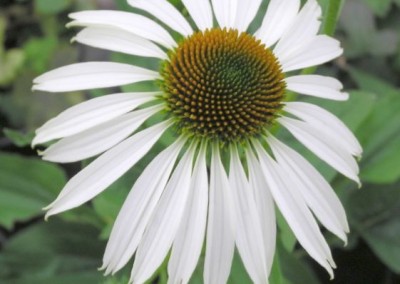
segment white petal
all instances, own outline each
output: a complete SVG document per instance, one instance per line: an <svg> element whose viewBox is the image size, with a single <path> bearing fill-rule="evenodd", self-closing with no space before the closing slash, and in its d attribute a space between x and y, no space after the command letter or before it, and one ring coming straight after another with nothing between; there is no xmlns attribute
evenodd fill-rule
<svg viewBox="0 0 400 284"><path fill-rule="evenodd" d="M299 242L310 255L314 259L329 272L333 278L333 272L331 266L334 267L334 264L329 247L320 231L316 222L299 192L295 190L296 188L285 172L272 159L259 143L254 143L258 154L264 175L276 203L286 220L296 236Z"/></svg>
<svg viewBox="0 0 400 284"><path fill-rule="evenodd" d="M238 154L236 149L231 150L231 163L229 177L230 184L235 207L236 225L236 245L245 267L250 277L254 283L268 283L268 272L267 263L265 255L266 248L264 246L263 234L261 228L262 225L259 216L254 196L247 179Z"/></svg>
<svg viewBox="0 0 400 284"><path fill-rule="evenodd" d="M210 186L209 209L206 244L206 248L204 270L204 283L226 283L229 276L234 252L234 244L235 238L233 202L230 194L229 183L226 173L221 161L218 145L213 145L213 149L210 173Z"/></svg>
<svg viewBox="0 0 400 284"><path fill-rule="evenodd" d="M302 143L319 157L338 171L344 175L358 183L360 186L360 181L358 177L359 169L357 164L353 157L342 150L342 148L338 147L330 141L329 137L322 136L320 132L316 130L304 122L285 117L282 117L277 120L285 127Z"/></svg>
<svg viewBox="0 0 400 284"><path fill-rule="evenodd" d="M180 225L186 205L188 199L191 181L193 159L196 147L190 147L179 163L165 189L153 214L149 224L144 234L136 254L130 282L133 283L143 283L149 278L161 264L168 253Z"/></svg>
<svg viewBox="0 0 400 284"><path fill-rule="evenodd" d="M77 207L91 199L100 193L104 190L133 166L148 152L170 125L170 122L163 122L136 134L105 153L98 158L72 178L66 185L55 201L47 207L48 211L46 217Z"/></svg>
<svg viewBox="0 0 400 284"><path fill-rule="evenodd" d="M152 42L136 35L120 29L108 27L91 26L82 30L73 39L74 41L94 47L137 56L159 58L163 60L167 58L166 53L162 49Z"/></svg>
<svg viewBox="0 0 400 284"><path fill-rule="evenodd" d="M131 134L146 120L151 116L163 108L159 106L148 108L123 115L110 121L89 129L85 131L63 139L52 145L42 153L44 160L61 163L68 163L83 160L98 155L114 146L124 140Z"/></svg>
<svg viewBox="0 0 400 284"><path fill-rule="evenodd" d="M213 8L215 15L216 18L220 28L234 28L235 21L236 17L238 1L241 1L239 0L211 0Z"/></svg>
<svg viewBox="0 0 400 284"><path fill-rule="evenodd" d="M282 69L284 72L288 72L301 69L310 67L322 64L332 60L340 56L344 52L340 45L339 41L330 37L323 35L318 35L308 44L304 46L301 50L291 55L292 56L284 61L281 61Z"/></svg>
<svg viewBox="0 0 400 284"><path fill-rule="evenodd" d="M193 35L193 30L186 20L182 15L172 4L167 1L163 0L128 0L128 2L132 7L140 9L145 11L152 15L157 19L161 21L167 25L174 30L185 36Z"/></svg>
<svg viewBox="0 0 400 284"><path fill-rule="evenodd" d="M276 241L276 228L275 209L274 204L269 187L265 180L259 163L254 154L250 149L246 153L248 165L249 177L250 185L253 190L254 197L260 218L262 226L264 249L265 247L265 257L268 268L268 276L271 270L275 253Z"/></svg>
<svg viewBox="0 0 400 284"><path fill-rule="evenodd" d="M287 89L301 94L313 96L328 99L342 101L348 100L349 96L347 93L341 92L343 86L340 81L334 78L325 76L315 75L300 75L296 76L292 76L285 79L287 85Z"/></svg>
<svg viewBox="0 0 400 284"><path fill-rule="evenodd" d="M207 217L208 197L208 178L207 174L205 144L201 149L194 169L189 198L185 210L181 224L173 245L171 256L169 260L168 271L169 278L168 283L188 283L192 274L195 269L201 253L205 235Z"/></svg>
<svg viewBox="0 0 400 284"><path fill-rule="evenodd" d="M41 127L36 130L36 136L32 143L33 146L50 141L51 140L70 136L86 130L118 117L136 108L141 105L154 99L154 98L157 93L122 93L99 97L79 104L68 109L63 112L56 117L50 120Z"/></svg>
<svg viewBox="0 0 400 284"><path fill-rule="evenodd" d="M299 10L300 6L300 0L271 0L268 7L267 11L260 29L256 32L255 36L261 40L265 44L269 47L276 43L293 22Z"/></svg>
<svg viewBox="0 0 400 284"><path fill-rule="evenodd" d="M121 269L129 260L135 252L153 212L164 190L176 160L180 151L185 143L185 139L179 139L174 143L154 158L139 177L135 183L119 213L112 230L103 259L103 265L102 269L107 268L106 274L114 273Z"/></svg>
<svg viewBox="0 0 400 284"><path fill-rule="evenodd" d="M113 87L145 81L155 80L160 76L157 72L127 64L108 62L89 62L85 63L78 63L58 68L42 75L35 79L34 82L33 90L38 90L50 92L63 92L103 88Z"/></svg>
<svg viewBox="0 0 400 284"><path fill-rule="evenodd" d="M241 1L239 0L237 4L237 10L235 23L234 27L240 31L241 32L245 32L248 28L251 23L254 19L256 15L259 10L262 0L253 0Z"/></svg>
<svg viewBox="0 0 400 284"><path fill-rule="evenodd" d="M354 135L341 120L331 113L327 111L322 108L312 104L301 102L291 102L286 104L284 110L296 116L306 122L313 127L317 129L322 133L327 136L333 141L348 151L352 155L360 157L362 153L362 148L357 139Z"/></svg>
<svg viewBox="0 0 400 284"><path fill-rule="evenodd" d="M320 221L325 227L344 241L347 242L347 237L345 233L349 232L349 228L344 208L330 185L314 167L305 159L295 151L277 140L273 136L269 136L267 140L273 151L274 155L277 159L278 162L287 173L292 173L292 177L296 184L296 190L300 191L304 200Z"/></svg>
<svg viewBox="0 0 400 284"><path fill-rule="evenodd" d="M73 21L67 25L70 26L103 26L117 28L155 42L164 46L167 48L172 48L176 46L176 42L166 30L154 21L144 16L132 13L118 11L104 10L102 11L86 11L74 13L69 15Z"/></svg>
<svg viewBox="0 0 400 284"><path fill-rule="evenodd" d="M319 5L316 0L308 0L294 21L291 26L284 34L274 49L274 53L276 54L280 61L284 62L303 47L308 44L317 34L320 28L321 23L320 18L322 15L322 11Z"/></svg>
<svg viewBox="0 0 400 284"><path fill-rule="evenodd" d="M183 3L194 21L199 29L203 31L207 29L211 29L213 26L213 16L211 6L209 0L182 0Z"/></svg>

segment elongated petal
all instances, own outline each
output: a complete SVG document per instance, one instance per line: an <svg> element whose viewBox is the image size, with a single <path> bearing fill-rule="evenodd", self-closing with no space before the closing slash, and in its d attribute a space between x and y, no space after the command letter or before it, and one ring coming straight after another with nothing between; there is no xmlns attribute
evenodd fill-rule
<svg viewBox="0 0 400 284"><path fill-rule="evenodd" d="M268 7L267 12L265 16L262 24L260 28L256 33L256 37L260 39L268 47L274 45L281 37L287 29L288 29L295 19L300 7L300 0L271 0Z"/></svg>
<svg viewBox="0 0 400 284"><path fill-rule="evenodd" d="M189 198L185 210L181 224L173 245L171 256L169 260L168 271L169 278L168 283L179 283L184 284L188 283L192 274L195 269L200 256L204 240L207 218L208 196L208 182L205 147L203 146L198 156L196 164L194 169Z"/></svg>
<svg viewBox="0 0 400 284"><path fill-rule="evenodd" d="M314 218L300 194L296 191L294 186L287 175L265 151L260 144L255 143L255 145L260 161L264 175L276 203L286 220L296 236L299 242L310 255L314 259L329 272L332 278L333 276L332 267L335 267L329 247L322 235ZM293 185L293 190L290 190Z"/></svg>
<svg viewBox="0 0 400 284"><path fill-rule="evenodd" d="M42 75L35 79L34 82L33 90L38 90L50 92L63 92L102 88L114 87L145 81L155 80L160 77L157 72L142 68L126 64L107 62L88 62L86 63L78 63L58 68Z"/></svg>
<svg viewBox="0 0 400 284"><path fill-rule="evenodd" d="M182 0L186 8L199 29L203 31L207 29L211 29L213 26L213 16L211 6L209 0Z"/></svg>
<svg viewBox="0 0 400 284"><path fill-rule="evenodd" d="M288 72L301 69L310 67L322 64L332 60L340 56L344 52L340 45L339 41L330 37L323 35L318 35L308 44L303 46L303 48L292 54L290 58L281 61L283 71Z"/></svg>
<svg viewBox="0 0 400 284"><path fill-rule="evenodd" d="M102 269L106 269L106 274L114 273L121 269L129 260L133 255L136 250L154 210L164 190L178 155L184 145L185 139L179 139L174 143L154 158L150 164L145 169L135 183L119 213L112 230L103 259L103 264Z"/></svg>
<svg viewBox="0 0 400 284"><path fill-rule="evenodd" d="M36 135L32 143L33 146L56 139L70 136L81 132L111 120L120 116L155 98L156 93L122 93L120 94L116 94L104 96L92 99L67 109L56 117L50 120L41 127L36 130Z"/></svg>
<svg viewBox="0 0 400 284"><path fill-rule="evenodd" d="M250 277L254 283L268 283L268 271L263 236L261 226L262 226L253 193L247 179L238 154L236 149L231 150L231 162L229 178L233 198L235 207L236 225L236 245L245 267Z"/></svg>
<svg viewBox="0 0 400 284"><path fill-rule="evenodd" d="M83 160L98 155L119 143L125 139L131 134L146 120L151 116L162 109L159 105L155 108L150 108L126 114L110 121L89 129L85 131L63 139L52 145L42 153L44 160L62 163L68 163Z"/></svg>
<svg viewBox="0 0 400 284"><path fill-rule="evenodd" d="M73 38L73 40L86 45L107 50L145 57L155 57L163 60L167 58L166 53L162 49L152 42L144 38L120 29L107 27L92 26L84 29Z"/></svg>
<svg viewBox="0 0 400 284"><path fill-rule="evenodd" d="M268 141L278 162L287 173L291 173L296 185L296 190L300 191L304 200L320 221L325 227L344 241L347 242L347 237L345 233L349 231L349 227L344 209L340 201L329 184L315 168L305 159L295 151L279 141L272 136L268 136Z"/></svg>
<svg viewBox="0 0 400 284"><path fill-rule="evenodd" d="M147 227L137 251L133 268L130 283L143 283L149 278L162 263L172 245L174 239L180 225L186 205L188 199L191 181L193 159L195 151L195 147L191 147L180 161L165 189L153 214L148 227Z"/></svg>
<svg viewBox="0 0 400 284"><path fill-rule="evenodd" d="M210 189L209 210L206 243L206 249L204 269L204 283L226 283L229 276L234 252L235 230L234 226L233 203L229 187L229 182L221 161L218 145L213 145L213 149L210 175Z"/></svg>
<svg viewBox="0 0 400 284"><path fill-rule="evenodd" d="M253 0L241 1L239 0L237 4L237 10L235 23L234 27L240 31L241 32L245 32L248 28L251 23L254 19L260 7L262 0Z"/></svg>
<svg viewBox="0 0 400 284"><path fill-rule="evenodd" d="M299 75L295 76L289 77L285 79L287 85L287 89L301 94L339 101L343 101L348 100L349 96L347 93L341 92L343 86L340 81L334 78L325 76L317 75Z"/></svg>
<svg viewBox="0 0 400 284"><path fill-rule="evenodd" d="M46 217L77 207L93 198L104 190L127 171L143 157L153 146L169 126L171 122L164 122L138 133L102 155L81 171L69 181L57 198L52 204L47 207L48 211Z"/></svg>
<svg viewBox="0 0 400 284"><path fill-rule="evenodd" d="M256 201L256 205L262 226L263 240L265 251L264 253L268 268L268 274L270 273L272 266L275 253L276 241L276 228L275 209L273 199L269 188L266 182L260 165L254 154L251 150L247 150L246 155L248 164L249 178L250 185L253 190L254 200Z"/></svg>
<svg viewBox="0 0 400 284"><path fill-rule="evenodd" d="M285 127L302 143L324 161L341 173L359 184L361 183L358 177L359 169L357 164L353 157L344 151L329 140L329 138L322 136L320 132L309 126L307 123L285 117L281 117L278 121Z"/></svg>
<svg viewBox="0 0 400 284"><path fill-rule="evenodd" d="M274 49L274 52L278 57L280 61L285 61L290 58L292 54L294 54L304 46L308 44L317 34L320 28L321 23L320 20L322 13L321 7L319 5L316 0L308 0L294 21L291 26L284 34Z"/></svg>
<svg viewBox="0 0 400 284"><path fill-rule="evenodd" d="M128 2L131 6L145 11L149 13L155 17L155 18L160 20L174 30L185 36L189 36L189 35L193 34L193 30L186 20L182 15L172 4L167 1L163 0L150 0L152 1L144 0L128 0Z"/></svg>
<svg viewBox="0 0 400 284"><path fill-rule="evenodd" d="M322 108L312 104L301 102L291 102L286 104L285 109L288 112L296 116L309 124L331 139L333 141L345 149L352 155L360 157L362 153L362 148L357 139L354 135L341 120L331 113L327 111Z"/></svg>
<svg viewBox="0 0 400 284"><path fill-rule="evenodd" d="M213 7L214 13L220 28L234 28L237 10L238 0L211 0Z"/></svg>
<svg viewBox="0 0 400 284"><path fill-rule="evenodd" d="M69 14L69 17L74 20L67 26L104 26L117 28L155 42L164 46L167 48L172 48L176 46L176 42L166 30L154 21L144 16L132 13L126 12L106 10L100 11L86 11Z"/></svg>

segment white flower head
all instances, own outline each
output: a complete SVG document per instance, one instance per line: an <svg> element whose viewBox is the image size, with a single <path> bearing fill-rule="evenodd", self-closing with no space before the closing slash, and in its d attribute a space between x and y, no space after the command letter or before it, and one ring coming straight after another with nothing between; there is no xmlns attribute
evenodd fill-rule
<svg viewBox="0 0 400 284"><path fill-rule="evenodd" d="M180 12L166 0L127 0L131 6L143 10L164 24L162 25L142 15L115 11L86 11L71 14L72 22L68 25L84 27L73 40L83 44L128 54L159 59L160 69L156 71L126 64L107 62L78 63L56 69L35 79L33 89L52 92L61 92L113 87L145 81L156 81L161 88L153 92L113 94L89 100L65 111L37 130L33 145L59 140L43 152L43 160L65 163L99 156L69 181L56 200L46 208L47 217L79 206L95 197L131 168L150 151L164 133L169 132L177 139L152 160L135 183L116 220L103 259L105 274L116 273L135 255L130 283L143 283L155 272L170 252L168 268L169 283L187 283L196 267L205 241L204 283L226 283L229 276L235 245L253 283L267 283L275 249L276 226L274 205L279 209L304 249L332 275L335 267L329 247L318 226L316 219L327 229L346 242L346 234L349 230L344 209L330 185L314 167L298 153L281 142L270 133L273 125L280 124L321 159L345 176L359 183L356 157L361 155L362 149L355 137L337 117L315 105L302 102L287 102L285 92L290 91L305 95L340 101L348 99L348 94L342 92L343 85L334 78L316 75L291 75L293 71L325 63L341 55L342 51L338 40L319 34L321 9L316 0L308 0L302 8L299 0L271 0L261 25L254 35L247 30L259 11L262 0L182 0L195 25L190 24ZM144 122L158 113L163 113L164 120L143 130L137 131ZM182 38L177 42L171 35L171 30Z"/></svg>

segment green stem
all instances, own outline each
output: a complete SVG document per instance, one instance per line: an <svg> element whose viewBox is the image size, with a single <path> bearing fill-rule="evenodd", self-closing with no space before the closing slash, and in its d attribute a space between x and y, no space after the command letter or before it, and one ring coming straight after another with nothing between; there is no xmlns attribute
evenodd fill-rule
<svg viewBox="0 0 400 284"><path fill-rule="evenodd" d="M328 0L327 8L326 13L323 30L324 34L331 36L333 36L335 32L338 20L339 20L340 14L342 9L345 2L345 0Z"/></svg>

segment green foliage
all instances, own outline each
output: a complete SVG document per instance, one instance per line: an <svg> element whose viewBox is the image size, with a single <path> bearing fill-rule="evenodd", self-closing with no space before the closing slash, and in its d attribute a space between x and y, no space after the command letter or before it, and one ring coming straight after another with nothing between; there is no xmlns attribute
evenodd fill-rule
<svg viewBox="0 0 400 284"><path fill-rule="evenodd" d="M361 175L364 181L376 183L392 183L400 179L400 168L397 163L400 159L400 139L397 138L400 136L400 111L400 90L396 89L388 84L372 76L357 70L353 69L350 73L358 84L361 89L368 90L376 93L376 101L374 105L374 111L369 115L359 131L359 138L364 147L364 155L363 168Z"/></svg>
<svg viewBox="0 0 400 284"><path fill-rule="evenodd" d="M65 10L71 5L71 1L69 0L56 0L58 1L50 0L37 0L33 3L35 3L35 8L38 14L56 14Z"/></svg>
<svg viewBox="0 0 400 284"><path fill-rule="evenodd" d="M0 153L0 225L10 229L17 222L25 221L38 216L42 215L42 208L46 205L50 203L54 196L64 184L66 179L64 173L58 166L41 161L37 159L26 158L18 155L4 153Z"/></svg>
<svg viewBox="0 0 400 284"><path fill-rule="evenodd" d="M16 77L24 62L25 55L21 50L17 49L11 49L6 51L4 46L4 42L6 27L6 19L0 15L0 87L9 85Z"/></svg>
<svg viewBox="0 0 400 284"><path fill-rule="evenodd" d="M343 43L345 47L345 56L351 58L357 58L368 55L377 56L384 56L393 55L396 53L398 44L399 36L395 28L377 29L377 21L372 11L361 1L357 0L358 1L349 1L343 10L341 22L343 29L347 36L344 40ZM378 3L382 3L386 1L371 0L371 2Z"/></svg>
<svg viewBox="0 0 400 284"><path fill-rule="evenodd" d="M104 243L97 240L99 231L87 226L62 222L53 220L47 224L42 222L21 232L6 244L0 255L0 282L4 283L23 284L63 284L80 283L93 284L98 283L102 280L103 276L97 269L100 265L101 255L104 247Z"/></svg>
<svg viewBox="0 0 400 284"><path fill-rule="evenodd" d="M386 16L390 10L393 0L378 0L380 1L372 0L365 0L365 1L371 10L377 15L381 17Z"/></svg>
<svg viewBox="0 0 400 284"><path fill-rule="evenodd" d="M6 128L3 131L6 137L11 140L13 144L19 147L25 147L31 144L32 139L33 141L34 134L33 132L27 133L22 133L18 131Z"/></svg>
<svg viewBox="0 0 400 284"><path fill-rule="evenodd" d="M396 273L400 273L400 198L400 183L394 185L386 186L367 185L360 191L354 192L351 196L348 203L348 210L352 224L357 231L364 239L368 243L372 249L381 260L385 264Z"/></svg>

